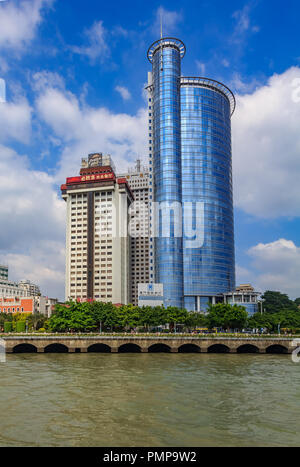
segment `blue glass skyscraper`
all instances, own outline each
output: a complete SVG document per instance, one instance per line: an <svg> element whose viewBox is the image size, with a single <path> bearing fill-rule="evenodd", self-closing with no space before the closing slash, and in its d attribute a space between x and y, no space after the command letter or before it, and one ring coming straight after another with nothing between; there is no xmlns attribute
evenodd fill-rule
<svg viewBox="0 0 300 467"><path fill-rule="evenodd" d="M148 57L152 65L152 74L149 78L149 136L150 170L152 174L152 202L182 205L183 219L180 218L183 235L178 235L178 212L171 210L170 231L168 236L163 236L164 208L157 219L158 227L158 236L152 242L152 257L153 280L164 285L165 305L183 306L192 311L205 310L208 303L218 301L218 296L235 288L234 220L233 215L231 136L231 116L235 107L235 99L231 91L221 83L204 78L185 78L181 76L181 60L185 53L185 46L180 40L173 38L164 38L154 43L149 49ZM203 243L191 242L191 236L185 230L187 219ZM201 210L201 224L196 220Z"/></svg>

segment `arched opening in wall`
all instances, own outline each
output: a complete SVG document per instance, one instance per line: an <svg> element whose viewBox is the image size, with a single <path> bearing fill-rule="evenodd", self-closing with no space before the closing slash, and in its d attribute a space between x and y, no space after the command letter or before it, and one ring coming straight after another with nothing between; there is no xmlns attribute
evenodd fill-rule
<svg viewBox="0 0 300 467"><path fill-rule="evenodd" d="M266 353L269 354L286 354L288 353L288 349L287 348L283 346L278 344L275 344L268 347L267 346Z"/></svg>
<svg viewBox="0 0 300 467"><path fill-rule="evenodd" d="M259 353L259 351L258 347L255 346L250 344L245 344L237 348L237 353Z"/></svg>
<svg viewBox="0 0 300 467"><path fill-rule="evenodd" d="M119 347L118 352L119 353L141 353L141 349L139 345L128 343L130 344L124 344Z"/></svg>
<svg viewBox="0 0 300 467"><path fill-rule="evenodd" d="M159 344L155 344L149 347L148 350L149 353L169 353L171 352L171 348L167 345L165 344L161 344L161 343Z"/></svg>
<svg viewBox="0 0 300 467"><path fill-rule="evenodd" d="M46 347L45 346L44 352L47 353L68 353L69 351L68 347L62 344L54 343L56 344L51 344Z"/></svg>
<svg viewBox="0 0 300 467"><path fill-rule="evenodd" d="M194 344L185 344L181 346L180 346L178 350L179 353L197 353L201 352L201 350L199 346Z"/></svg>
<svg viewBox="0 0 300 467"><path fill-rule="evenodd" d="M87 348L88 353L111 353L111 347L105 344L94 344Z"/></svg>
<svg viewBox="0 0 300 467"><path fill-rule="evenodd" d="M37 353L37 349L34 345L28 344L19 344L13 348L13 353Z"/></svg>
<svg viewBox="0 0 300 467"><path fill-rule="evenodd" d="M226 345L222 344L214 344L208 348L208 353L229 353L230 349Z"/></svg>

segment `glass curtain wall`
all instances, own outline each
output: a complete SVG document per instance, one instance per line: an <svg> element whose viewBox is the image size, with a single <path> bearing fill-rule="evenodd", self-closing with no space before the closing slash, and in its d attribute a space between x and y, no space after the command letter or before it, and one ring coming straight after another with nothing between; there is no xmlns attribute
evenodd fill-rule
<svg viewBox="0 0 300 467"><path fill-rule="evenodd" d="M149 135L153 158L154 202L159 203L166 203L160 214L151 219L160 228L156 229L155 250L155 281L164 285L164 306L184 306L190 311L205 311L209 303L218 301L224 293L233 291L235 286L234 218L233 213L231 135L231 116L235 107L235 99L231 91L225 86L215 81L204 78L189 78L181 77L181 60L185 54L185 46L180 40L172 38L164 38L152 44L148 51L148 57L152 65L151 101L153 113L152 124L152 131ZM185 237L185 228L188 223L190 230L196 230L199 239L192 245L190 232ZM171 208L171 219L169 231L164 230ZM183 209L184 217L179 226L180 209ZM177 203L178 211L173 203Z"/></svg>
<svg viewBox="0 0 300 467"><path fill-rule="evenodd" d="M165 237L162 227L162 219L168 215L168 208L173 203L181 203L181 151L180 128L180 86L181 64L181 52L175 40L162 39L154 50L152 61L153 65L153 95L154 119L153 123L154 135L154 197L156 202L166 202L165 209L161 209L158 220L160 236L155 239L155 254L156 282L164 284L164 305L183 307L183 272L182 237L178 237L178 222L175 211L170 210L170 228Z"/></svg>
<svg viewBox="0 0 300 467"><path fill-rule="evenodd" d="M200 78L198 85L195 78L190 83L188 79L181 78L181 148L182 170L182 203L194 203L191 222L195 225L195 215L196 203L203 203L204 213L204 230L203 245L191 249L188 237L183 237L184 304L189 311L206 309L213 296L234 290L235 286L234 219L233 214L231 138L231 108L229 98L217 89L206 87Z"/></svg>

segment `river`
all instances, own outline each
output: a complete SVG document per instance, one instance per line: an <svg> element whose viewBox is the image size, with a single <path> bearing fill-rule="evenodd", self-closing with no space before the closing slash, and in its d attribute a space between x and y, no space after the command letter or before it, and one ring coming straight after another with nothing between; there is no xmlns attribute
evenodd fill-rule
<svg viewBox="0 0 300 467"><path fill-rule="evenodd" d="M300 418L300 364L293 364L289 355L182 354L21 354L7 356L7 363L0 363L0 416L1 421L0 446L158 446L166 447L175 446L299 446Z"/></svg>

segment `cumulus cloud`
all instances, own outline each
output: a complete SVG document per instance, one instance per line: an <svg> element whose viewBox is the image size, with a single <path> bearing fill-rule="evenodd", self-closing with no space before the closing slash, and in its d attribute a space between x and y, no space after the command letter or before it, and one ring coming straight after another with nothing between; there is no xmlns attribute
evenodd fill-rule
<svg viewBox="0 0 300 467"><path fill-rule="evenodd" d="M75 53L88 57L93 64L98 60L102 64L110 54L110 49L107 40L107 32L103 25L103 21L97 21L89 28L84 31L85 40L85 44L81 46L72 46L71 50Z"/></svg>
<svg viewBox="0 0 300 467"><path fill-rule="evenodd" d="M252 259L253 276L255 276L256 285L262 290L277 290L287 294L294 299L300 296L300 282L299 278L300 264L300 247L297 247L294 242L284 239L265 244L261 243L249 249L248 253Z"/></svg>
<svg viewBox="0 0 300 467"><path fill-rule="evenodd" d="M52 5L53 0L25 0L17 4L11 1L1 2L0 5L0 47L3 49L14 49L19 50L24 48L35 36L38 27L42 21L42 13L43 9Z"/></svg>
<svg viewBox="0 0 300 467"><path fill-rule="evenodd" d="M253 93L237 97L237 109L232 120L233 126L233 157L235 205L247 213L262 218L275 218L283 216L294 217L300 215L300 186L299 182L300 166L300 134L299 130L300 112L300 103L294 99L295 90L293 84L300 75L300 68L294 66L282 74L276 74L271 77L266 85L259 88Z"/></svg>
<svg viewBox="0 0 300 467"><path fill-rule="evenodd" d="M24 278L29 278L42 286L44 292L48 295L55 292L63 297L64 282L63 277L65 217L65 203L59 198L54 186L54 179L44 172L31 170L28 157L21 156L11 149L0 144L0 198L6 201L0 204L0 214L2 227L0 231L0 261L9 264L12 279L17 280Z"/></svg>
<svg viewBox="0 0 300 467"><path fill-rule="evenodd" d="M5 264L9 264L9 274L15 281L19 281L25 278L40 286L41 293L49 297L64 300L65 296L64 290L65 278L64 269L65 271L65 251L63 242L53 242L49 241L42 244L38 242L35 248L31 248L25 253L9 253L1 256L1 261Z"/></svg>
<svg viewBox="0 0 300 467"><path fill-rule="evenodd" d="M116 86L115 89L121 96L124 100L129 100L131 97L131 95L129 91L126 87L120 86Z"/></svg>
<svg viewBox="0 0 300 467"><path fill-rule="evenodd" d="M135 160L137 156L146 154L147 142L146 130L147 126L147 109L140 109L136 115L116 114L103 107L93 108L89 106L70 92L49 87L39 94L36 102L36 106L39 116L50 128L53 136L61 141L64 147L61 157L60 168L56 179L61 182L66 177L78 172L81 157L86 156L89 152L99 151L111 154L116 164L121 171L127 168L128 164Z"/></svg>

